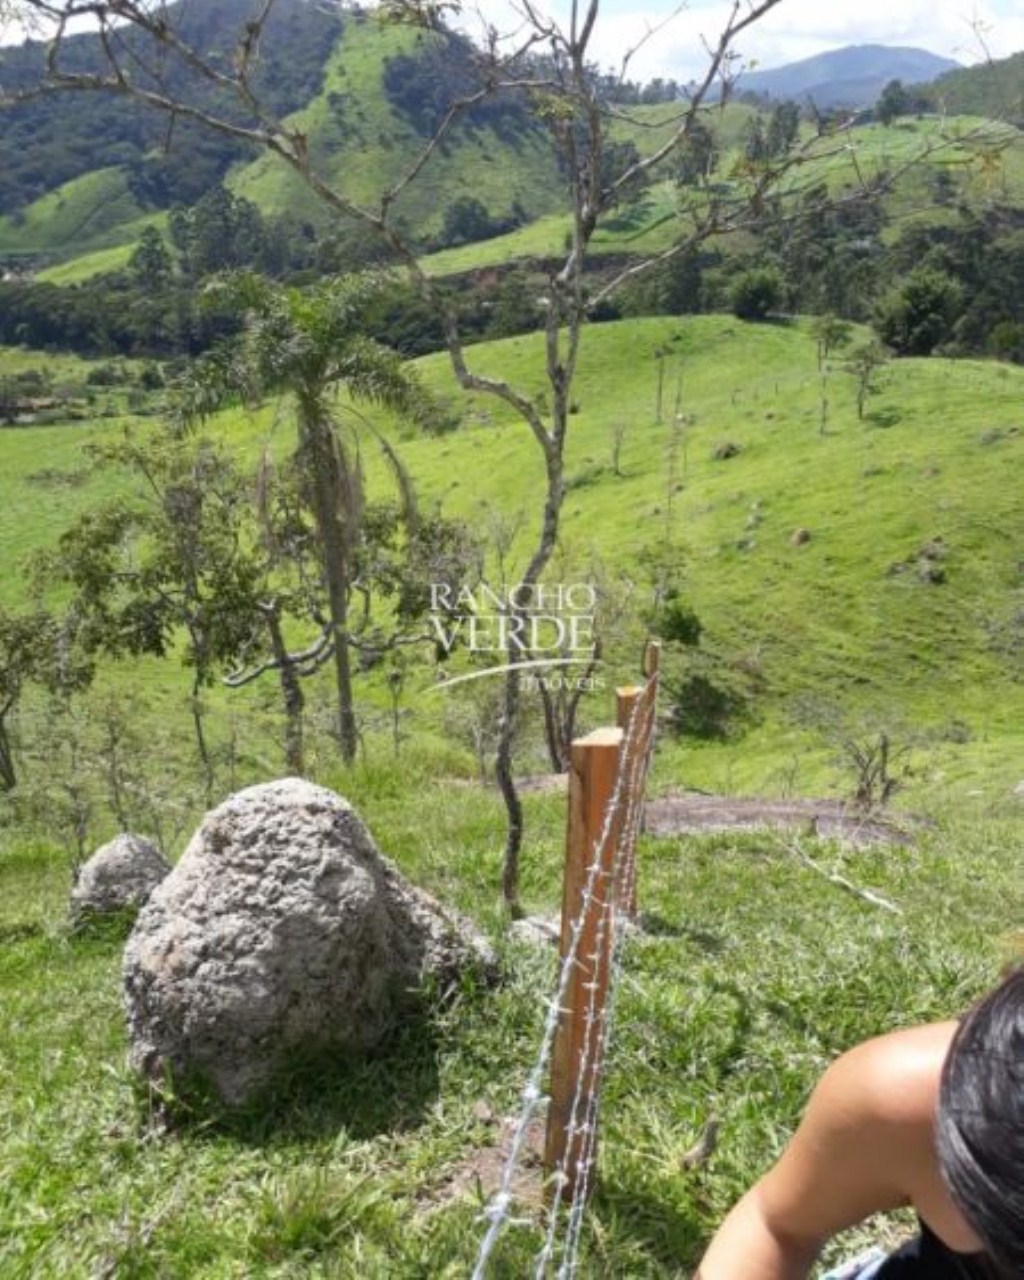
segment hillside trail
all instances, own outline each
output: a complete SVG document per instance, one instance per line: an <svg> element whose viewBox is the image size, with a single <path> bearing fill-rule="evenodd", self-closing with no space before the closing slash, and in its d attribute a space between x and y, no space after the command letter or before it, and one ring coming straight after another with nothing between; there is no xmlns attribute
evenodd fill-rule
<svg viewBox="0 0 1024 1280"><path fill-rule="evenodd" d="M772 830L825 839L837 839L856 846L883 844L907 846L913 843L915 829L922 826L923 820L906 814L867 812L853 805L835 799L742 797L683 790L675 790L647 800L644 813L644 832L654 838L669 838L680 835L743 831ZM567 788L567 774L542 774L522 778L518 788L525 794L539 794L563 791Z"/></svg>

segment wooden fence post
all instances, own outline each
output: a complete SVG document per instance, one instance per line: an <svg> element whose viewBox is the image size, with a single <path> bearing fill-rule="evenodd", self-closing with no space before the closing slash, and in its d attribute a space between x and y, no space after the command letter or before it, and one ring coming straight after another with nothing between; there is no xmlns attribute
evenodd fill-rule
<svg viewBox="0 0 1024 1280"><path fill-rule="evenodd" d="M642 806L647 761L654 735L658 677L661 647L659 643L651 641L646 647L643 665L645 684L617 689L617 722L625 735L621 767L625 775L624 806L627 814L633 813L638 806ZM636 836L641 823L637 820L626 825L623 834L623 846L619 860L618 900L628 919L636 920L637 911Z"/></svg>
<svg viewBox="0 0 1024 1280"><path fill-rule="evenodd" d="M628 686L616 689L617 713L617 724L623 731L622 756L620 767L624 775L623 805L627 814L641 799L636 795L637 773L646 752L646 745L642 731L646 690L644 686ZM617 900L628 919L635 920L637 912L635 847L635 827L629 823L623 831L623 844L617 866Z"/></svg>
<svg viewBox="0 0 1024 1280"><path fill-rule="evenodd" d="M644 659L644 685L618 690L617 728L598 730L572 743L561 933L561 954L564 961L572 946L575 924L580 923L574 959L565 985L552 1052L550 1096L545 1147L549 1199L573 1200L596 1159L597 1135L581 1131L583 1123L596 1123L596 1104L601 1082L601 1061L617 909L636 916L635 821L636 807L642 804L646 767L654 731L660 651L658 643L648 643ZM619 800L613 813L612 798Z"/></svg>
<svg viewBox="0 0 1024 1280"><path fill-rule="evenodd" d="M598 1051L603 1032L613 941L614 878L622 823L622 807L609 819L610 804L616 787L623 736L621 728L598 730L572 744L569 789L569 806L560 952L564 959L571 946L574 921L582 920L576 955L564 996L552 1054L551 1083L544 1162L549 1175L561 1172L563 1179L561 1196L571 1201L586 1170L584 1159L587 1134L569 1130L574 1119L579 1126L590 1113L600 1086ZM596 1160L596 1135L591 1136L586 1162ZM596 858L600 862L596 873L591 872ZM588 900L586 890L589 883L593 888Z"/></svg>

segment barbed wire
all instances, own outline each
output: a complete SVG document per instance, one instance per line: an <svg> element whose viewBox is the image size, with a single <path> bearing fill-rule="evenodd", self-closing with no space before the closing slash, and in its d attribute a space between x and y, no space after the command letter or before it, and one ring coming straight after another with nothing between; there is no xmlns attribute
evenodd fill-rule
<svg viewBox="0 0 1024 1280"><path fill-rule="evenodd" d="M596 1164L596 1147L601 1097L600 1083L607 1058L614 1026L618 992L623 972L623 950L633 923L626 912L612 909L610 920L612 933L609 982L594 1061L590 1068L595 1083L589 1092L582 1129L583 1143L579 1158L580 1176L570 1207L562 1258L557 1274L558 1280L566 1280L575 1274L580 1246L585 1209L589 1200L590 1185ZM628 807L623 826L621 849L625 854L635 842L643 808L643 786L649 764L654 736L650 733L646 752L627 757L632 771L627 791ZM623 905L631 902L636 873L635 857L627 857L625 864L627 875L621 881L616 871L614 883ZM652 697L646 707L644 732L653 728L655 705ZM588 1076L585 1065L580 1076L581 1083ZM613 900L615 907L621 905L617 898Z"/></svg>
<svg viewBox="0 0 1024 1280"><path fill-rule="evenodd" d="M635 876L635 864L626 855L632 844L640 807L639 781L642 770L641 752L630 750L625 738L619 757L626 762L625 789L627 808L620 832L616 857L610 872L611 893L605 897L597 927L596 951L590 959L594 969L601 963L610 927L612 940L605 1008L599 1011L595 1008L598 989L596 981L587 984L588 998L585 1020L585 1040L567 1130L568 1150L574 1150L577 1138L581 1139L576 1161L580 1174L569 1207L569 1227L558 1275L570 1274L574 1263L595 1153L600 1076L611 1028L610 1013L621 974L621 940L625 935L625 915L617 909L629 902L632 885L621 877L623 857L631 881ZM559 1170L554 1173L557 1180L544 1247L538 1257L534 1277L542 1277L553 1258L565 1181L564 1173ZM644 696L634 707L635 714L646 713L637 738L650 726L651 714L645 704L648 695L646 690ZM587 1109L581 1124L578 1118L579 1104L588 1078L592 1086L586 1091ZM598 1023L597 1042L591 1048Z"/></svg>
<svg viewBox="0 0 1024 1280"><path fill-rule="evenodd" d="M643 785L652 752L657 680L655 673L634 703L624 729L619 758L627 767L619 767L597 840L593 844L578 911L571 924L553 998L549 1002L540 1044L526 1083L498 1189L483 1212L489 1227L482 1238L472 1280L485 1280L487 1265L505 1225L509 1222L513 1205L512 1184L527 1143L530 1123L545 1097L544 1085L567 996L574 968L581 962L579 952L584 929L596 901L600 909L594 952L586 957L595 970L602 959L611 932L610 991L603 1012L596 1011L597 984L593 979L585 985L588 991L583 1057L567 1127L568 1151L581 1139L582 1175L574 1187L568 1207L569 1221L558 1276L571 1275L575 1267L596 1142L600 1071L610 1039L612 1007L621 972L622 942L627 932L625 919L616 908L631 897L636 861L628 860L628 881L620 880L622 850L634 847L642 804ZM553 1172L554 1192L544 1244L537 1256L535 1277L544 1276L554 1259L567 1177L563 1163ZM617 847L610 872L601 869L613 833L617 834ZM584 1080L591 1079L582 1125L578 1116ZM596 897L602 875L610 882L603 896ZM641 726L647 738L645 750L637 750ZM626 805L621 828L614 832L625 798Z"/></svg>

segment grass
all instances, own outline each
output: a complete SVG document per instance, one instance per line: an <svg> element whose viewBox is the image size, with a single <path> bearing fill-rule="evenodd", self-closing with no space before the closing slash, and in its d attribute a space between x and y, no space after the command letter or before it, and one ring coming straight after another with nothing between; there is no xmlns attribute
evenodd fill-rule
<svg viewBox="0 0 1024 1280"><path fill-rule="evenodd" d="M640 899L649 930L627 952L605 1105L599 1186L585 1230L582 1276L687 1277L725 1209L779 1151L825 1061L849 1044L880 1031L955 1012L993 978L1024 906L1020 801L1008 796L1020 773L1021 687L993 653L984 625L1019 593L1020 488L1005 481L1019 462L1022 371L979 362L905 361L886 369L860 423L849 374L831 368L827 433L819 433L820 380L805 324L753 326L714 316L599 325L588 331L571 437L562 573L638 580L642 546L677 542L693 600L715 641L730 653L757 657L765 683L761 723L739 740L700 747L662 739L651 790L660 793L687 782L719 789L817 794L839 785L827 752L790 718L798 694L828 692L855 711L880 707L916 726L966 725L966 740L937 742L907 803L933 819L914 848L861 850L806 840L821 863L897 902L904 915L883 914L813 875L771 835L643 840ZM127 1070L116 940L66 936L67 854L56 841L68 724L49 724L49 755L33 757L40 811L0 810L0 1275L21 1277L455 1277L470 1271L483 1230L474 1171L512 1112L536 1051L553 960L506 941L497 890L503 811L495 793L467 783L474 766L448 719L453 709L413 683L403 753L395 760L383 726L368 733L366 758L345 774L318 745L310 772L357 804L381 846L417 883L476 917L503 948L508 979L492 993L468 987L452 1003L400 1028L371 1062L295 1070L265 1109L241 1116L201 1115L170 1135L155 1128ZM494 513L533 512L539 469L526 431L491 404L468 402L460 430L442 439L401 441L424 500L487 529ZM0 535L12 563L117 485L107 474L55 491L32 477L82 468L81 445L110 425L22 429L0 433ZM144 785L180 808L168 843L177 851L204 804L187 782L185 672L158 662L109 668L94 699L120 699L135 725L127 745ZM220 777L225 790L278 772L273 691L256 688L242 705L210 695L220 743L234 719L239 749ZM554 911L558 903L565 800L529 795L523 893L530 910ZM536 337L473 349L472 364L540 391ZM214 425L246 456L291 446L286 419L226 413ZM541 1237L528 1208L500 1244L495 1276L525 1275ZM929 587L913 573L915 551L939 535L948 544L947 583ZM680 1160L712 1115L722 1126L718 1152L698 1171ZM444 361L424 360L422 375L441 394L452 393ZM627 422L621 477L610 470L611 430ZM359 685L364 714L386 705L374 676ZM662 422L656 412L657 352L667 353ZM4 369L32 367L38 353L2 352ZM611 717L607 695L585 707L588 725ZM23 587L10 575L1 586L8 605L24 602ZM21 729L27 735L53 713L39 703ZM82 362L60 361L55 377L81 379ZM728 462L713 457L724 439L742 446ZM672 445L677 389L685 434ZM862 1244L864 1232L834 1246L833 1257ZM113 829L106 817L93 819L94 841ZM812 532L805 547L789 541L796 526ZM630 671L614 656L609 682Z"/></svg>
<svg viewBox="0 0 1024 1280"><path fill-rule="evenodd" d="M78 284L99 275L110 274L123 270L128 264L134 250L134 242L129 242L76 256L70 260L40 271L36 278L44 282L62 286Z"/></svg>
<svg viewBox="0 0 1024 1280"><path fill-rule="evenodd" d="M909 223L943 223L960 200L974 206L1024 203L1024 147L1019 130L976 117L904 119L894 126L868 125L850 131L839 145L827 138L817 147L820 157L800 166L782 187L803 190L822 180L836 193L858 188L864 179L886 169L908 168L885 201L891 240ZM570 226L564 213L550 142L540 130L521 135L512 143L487 128L456 132L395 205L400 217L423 232L439 232L446 207L463 195L481 199L494 217L507 214L517 203L531 219L524 227L493 239L429 255L424 262L431 274L444 276L562 255ZM389 104L380 86L387 59L415 48L416 33L353 20L329 63L321 94L288 121L307 136L321 174L363 207L375 208L383 191L406 174L425 141ZM16 222L0 218L0 253L42 252L62 259L40 274L54 284L72 284L124 266L144 226L163 224L165 215L141 214L119 169L107 169L84 176L41 198ZM637 200L605 220L591 244L594 257L655 254L668 248L680 232L680 195L662 173ZM256 202L266 216L285 216L325 227L331 218L324 205L276 157L266 155L236 168L228 183L236 193ZM650 154L669 138L679 119L678 108L665 104L633 108L610 123L610 136ZM752 108L732 103L708 116L719 140L719 180L728 188L740 181L741 147ZM952 176L955 190L946 206L935 204L934 181L940 171ZM699 217L705 201L699 196L685 218Z"/></svg>
<svg viewBox="0 0 1024 1280"><path fill-rule="evenodd" d="M835 195L851 192L886 169L902 172L883 204L891 221L885 236L893 241L910 221L930 225L952 219L951 210L935 204L934 181L939 171L952 174L958 199L977 209L995 201L1014 206L1024 203L1024 142L1018 129L972 117L908 120L889 128L878 125L861 126L846 134L840 147L827 138L811 150L809 163L799 165L779 189L803 192L824 181ZM661 179L641 195L638 200L603 222L591 243L594 257L655 254L669 248L682 232L680 193L672 181ZM548 215L501 237L429 255L423 262L435 276L464 273L536 258L556 258L563 253L571 222L565 215ZM739 172L742 128L750 117L749 108L731 107L719 128L722 151L719 172L727 189L734 185ZM618 123L619 136L633 136L647 151L654 151L666 126L629 129ZM699 217L706 203L699 193L687 207L683 221ZM666 108L645 108L639 112L652 121L671 112Z"/></svg>
<svg viewBox="0 0 1024 1280"><path fill-rule="evenodd" d="M897 707L912 721L942 727L956 714L970 725L972 739L947 764L961 778L1002 787L1016 767L1022 691L992 651L985 628L1021 590L1012 532L1020 523L1019 498L1001 479L1023 445L1016 425L1021 372L979 362L907 361L889 366L863 423L856 420L851 377L835 366L829 375L830 418L825 436L819 430L820 385L808 332L799 326L749 326L720 316L681 321L649 320L594 327L589 333L570 437L565 537L577 570L597 564L633 573L642 547L678 541L691 600L710 631L731 652L757 662L774 708L738 754L728 747L699 758L734 760L734 785L757 790L769 786L768 770L793 739L789 711L800 692L817 689L855 708ZM467 415L471 430L439 442L408 441L403 452L424 493L484 529L491 511L530 512L541 469L521 426L478 400ZM501 372L539 395L536 340L524 337L477 350L475 364L486 373ZM936 536L949 548L947 587L924 587L916 575L915 553ZM618 421L628 424L619 478L610 471L611 429ZM657 351L668 351L664 420L656 422ZM673 446L672 406L678 379L686 426ZM447 390L447 368L437 360L423 362L428 379ZM723 440L740 445L738 457L719 463L713 454ZM1002 738L1008 755L994 778L992 742ZM789 539L798 527L811 531L811 542L795 548ZM702 763L692 761L688 777L706 786ZM665 479L673 449L676 480Z"/></svg>
<svg viewBox="0 0 1024 1280"><path fill-rule="evenodd" d="M0 217L0 253L17 252L55 253L66 256L109 246L126 238L125 227L135 223L132 238L137 234L142 213L130 190L126 173L118 168L108 168L84 174L39 198L15 219L8 216Z"/></svg>
<svg viewBox="0 0 1024 1280"><path fill-rule="evenodd" d="M51 848L23 847L0 858L4 947L0 955L0 1070L6 1102L0 1135L0 1268L11 1277L112 1275L454 1277L469 1273L483 1231L472 1163L496 1140L494 1118L511 1114L534 1054L552 970L551 958L514 947L506 952L507 981L492 994L467 988L456 1003L402 1029L369 1065L295 1076L259 1114L194 1123L170 1136L152 1128L127 1072L118 995L119 948L114 942L68 941L58 929L67 877ZM874 911L810 874L767 835L644 842L641 899L651 932L627 952L605 1100L600 1181L584 1237L582 1276L685 1277L724 1210L781 1147L819 1070L838 1050L868 1035L956 1010L994 976L1003 942L1023 908L1019 818L987 812L944 821L913 851L854 852L824 845L815 854L900 903L902 919ZM420 883L481 913L495 931L493 852L500 828L495 797L429 779L407 761L402 771L354 772L344 782L381 842ZM530 801L530 898L550 909L557 902L561 800ZM541 1237L522 1211L497 1254L494 1276L523 1275ZM687 1172L680 1158L712 1115L722 1125L718 1151L706 1167ZM443 863L423 850L443 847Z"/></svg>
<svg viewBox="0 0 1024 1280"><path fill-rule="evenodd" d="M820 431L821 382L806 325L748 325L723 316L660 318L594 326L588 332L570 437L561 575L597 575L627 591L644 547L676 543L688 592L714 645L760 674L760 720L740 743L710 744L686 753L686 777L699 786L777 792L797 757L800 790L835 785L829 758L793 720L797 704L808 694L824 695L856 714L880 713L933 734L921 784L1000 791L1016 783L1024 696L1012 657L1001 657L992 641L1024 590L1014 532L1022 520L1020 493L1004 481L1024 446L1018 411L1024 371L986 362L900 361L886 367L862 423L856 417L853 379L836 360L827 376L829 413L826 435ZM485 537L497 511L529 521L542 477L536 449L524 428L491 402L457 400L445 360L435 356L420 363L426 382L461 406L464 427L442 439L405 439L400 447L425 502L468 520ZM109 475L68 487L39 483L41 454L49 472L82 475L81 445L92 433L85 425L5 431L0 533L14 561L51 538L56 527L109 491ZM485 373L501 373L539 396L539 338L525 337L473 349L471 363ZM257 417L226 413L217 428L253 459L265 441L278 456L291 448L291 429L271 409ZM928 585L919 576L918 553L938 537L946 548L944 585ZM612 432L618 422L627 425L619 477L611 473ZM437 703L412 692L410 706L423 724L435 723ZM662 422L656 421L657 352L667 352ZM0 597L14 605L24 589L13 574L3 584ZM716 462L715 450L725 440L740 446L736 458ZM812 535L806 546L794 546L790 536L801 527ZM678 432L672 422L677 391L685 426ZM634 585L632 610L638 609L643 587ZM524 555L525 531L514 552Z"/></svg>

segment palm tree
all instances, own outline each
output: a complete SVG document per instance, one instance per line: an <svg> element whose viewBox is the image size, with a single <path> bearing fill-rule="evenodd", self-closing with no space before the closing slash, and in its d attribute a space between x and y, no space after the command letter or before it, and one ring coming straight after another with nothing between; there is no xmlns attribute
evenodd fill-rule
<svg viewBox="0 0 1024 1280"><path fill-rule="evenodd" d="M348 764L355 758L358 735L353 703L349 609L354 563L362 532L364 489L358 434L359 424L372 432L374 428L353 413L343 414L339 392L345 391L349 399L419 416L426 401L423 391L396 353L367 337L363 331L367 307L379 293L381 281L371 276L345 277L320 283L308 290L284 287L250 274L221 280L214 287L233 296L245 311L245 327L239 342L223 357L207 363L185 396L183 418L204 414L234 391L253 403L272 395L287 395L293 400L298 438L297 460L316 526L326 591L336 684L339 741L343 758ZM373 432L397 478L407 520L416 516L411 485L392 447L379 433Z"/></svg>

